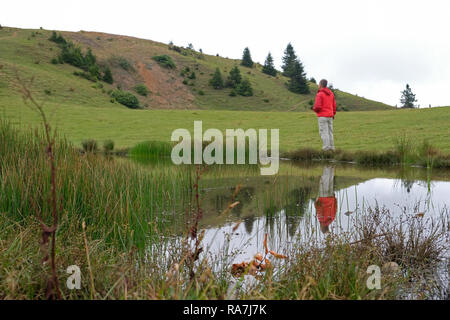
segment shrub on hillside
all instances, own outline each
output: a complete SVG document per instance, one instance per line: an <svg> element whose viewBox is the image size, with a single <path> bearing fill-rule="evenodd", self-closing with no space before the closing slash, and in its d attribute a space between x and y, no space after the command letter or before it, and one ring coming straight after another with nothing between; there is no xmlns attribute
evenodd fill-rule
<svg viewBox="0 0 450 320"><path fill-rule="evenodd" d="M148 88L143 84L139 84L137 85L136 85L135 89L138 94L142 96L147 96L148 94Z"/></svg>
<svg viewBox="0 0 450 320"><path fill-rule="evenodd" d="M176 66L174 62L170 56L166 55L158 55L160 56L155 56L152 58L156 61L162 66L169 69L175 69L176 67Z"/></svg>
<svg viewBox="0 0 450 320"><path fill-rule="evenodd" d="M112 84L114 82L113 78L112 73L109 67L107 67L109 66L105 67L104 74L102 78L103 81L107 83Z"/></svg>
<svg viewBox="0 0 450 320"><path fill-rule="evenodd" d="M239 69L236 65L230 72L225 84L226 87L233 88L237 88L240 83L241 83L242 79L242 77Z"/></svg>
<svg viewBox="0 0 450 320"><path fill-rule="evenodd" d="M195 72L193 72L187 77L190 79L196 79L196 75Z"/></svg>
<svg viewBox="0 0 450 320"><path fill-rule="evenodd" d="M117 60L118 65L123 69L127 71L133 71L135 70L130 61L123 57L118 57Z"/></svg>
<svg viewBox="0 0 450 320"><path fill-rule="evenodd" d="M215 89L222 89L224 86L224 84L222 76L219 68L216 68L216 70L209 82L210 85Z"/></svg>
<svg viewBox="0 0 450 320"><path fill-rule="evenodd" d="M57 34L54 30L52 33L52 36L48 39L51 41L61 45L65 45L67 43L66 40L59 34L58 36Z"/></svg>
<svg viewBox="0 0 450 320"><path fill-rule="evenodd" d="M139 107L139 101L137 97L132 94L132 93L120 90L114 90L111 95L115 100L121 104L126 106L129 108L135 109Z"/></svg>
<svg viewBox="0 0 450 320"><path fill-rule="evenodd" d="M238 86L237 88L237 92L239 95L246 96L253 96L253 89L249 80L248 79L244 79Z"/></svg>
<svg viewBox="0 0 450 320"><path fill-rule="evenodd" d="M97 81L96 77L94 77L90 74L86 72L78 72L76 71L72 73L76 76L78 76L84 78L93 82L96 82Z"/></svg>

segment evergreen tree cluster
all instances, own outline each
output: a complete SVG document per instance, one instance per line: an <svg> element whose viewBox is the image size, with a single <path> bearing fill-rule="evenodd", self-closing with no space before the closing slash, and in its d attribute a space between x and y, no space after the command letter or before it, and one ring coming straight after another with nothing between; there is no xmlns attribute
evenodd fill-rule
<svg viewBox="0 0 450 320"><path fill-rule="evenodd" d="M300 94L307 94L310 92L306 75L303 65L297 56L293 47L289 42L284 52L282 69L283 69L282 74L290 79L287 83L287 88L292 92ZM277 76L277 71L274 65L274 61L270 51L267 56L264 64L262 68L262 72L268 75L273 76ZM248 67L253 67L253 63L250 52L248 47L244 49L241 65Z"/></svg>
<svg viewBox="0 0 450 320"><path fill-rule="evenodd" d="M244 96L253 96L253 89L249 80L247 79L243 79L239 69L236 65L229 73L229 74L225 82L219 68L217 68L210 81L210 85L215 89L231 88L230 96L235 96L239 95Z"/></svg>
<svg viewBox="0 0 450 320"><path fill-rule="evenodd" d="M296 55L295 50L289 42L285 51L282 59L283 63L282 67L283 71L283 75L290 78L287 84L288 89L292 92L302 94L308 94L309 92L308 82L306 76L303 65Z"/></svg>
<svg viewBox="0 0 450 320"><path fill-rule="evenodd" d="M102 67L97 62L96 56L91 51L90 47L84 55L79 45L78 47L70 41L65 40L62 35L58 35L54 31L49 39L49 40L58 44L62 50L57 60L62 63L67 63L83 70L83 73L76 72L75 74L86 78L93 81L101 80L111 84L113 83L113 77L110 68L107 66Z"/></svg>

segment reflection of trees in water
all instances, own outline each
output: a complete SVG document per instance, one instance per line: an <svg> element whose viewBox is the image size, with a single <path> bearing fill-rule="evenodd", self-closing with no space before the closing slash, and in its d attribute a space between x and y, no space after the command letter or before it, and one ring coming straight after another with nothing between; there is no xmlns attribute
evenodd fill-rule
<svg viewBox="0 0 450 320"><path fill-rule="evenodd" d="M234 207L232 211L232 212L236 217L240 217L242 212L242 207L243 209L244 205L250 202L254 194L255 190L253 187L245 187L241 188L234 201L238 201L240 203ZM231 195L234 193L235 189L236 188L232 188L231 191ZM231 196L230 197L229 199L231 199Z"/></svg>
<svg viewBox="0 0 450 320"><path fill-rule="evenodd" d="M291 237L294 236L298 226L299 218L303 217L308 208L308 204L311 197L310 197L312 189L311 187L300 187L300 188L292 190L289 195L289 201L285 207L286 221L288 232Z"/></svg>
<svg viewBox="0 0 450 320"><path fill-rule="evenodd" d="M252 215L248 217L244 220L245 231L246 229L247 234L251 235L251 234L253 230L253 226L255 221L255 217L256 216Z"/></svg>
<svg viewBox="0 0 450 320"><path fill-rule="evenodd" d="M415 183L415 181L413 180L402 180L402 187L406 189L407 193L411 193L410 192L412 188Z"/></svg>
<svg viewBox="0 0 450 320"><path fill-rule="evenodd" d="M250 202L254 194L255 190L253 187L242 187L234 200L235 201L239 201L239 204L234 207L230 213L237 217L240 217L244 205ZM235 187L229 189L230 193L225 195L221 194L217 195L211 200L213 205L216 210L218 215L222 213L227 207L232 199L232 196L235 190Z"/></svg>
<svg viewBox="0 0 450 320"><path fill-rule="evenodd" d="M405 189L408 193L410 193L413 186L417 181L415 178L417 177L416 171L411 168L407 166L402 166L397 174L399 179L401 180L401 187Z"/></svg>
<svg viewBox="0 0 450 320"><path fill-rule="evenodd" d="M285 202L281 206L277 206L273 204L266 208L265 207L266 221L266 228L272 232L275 227L275 222L276 218L279 218L279 214L284 211L286 227L288 233L290 237L294 236L298 227L299 221L304 215L307 212L308 208L309 201L311 198L312 187L300 187L289 192L286 197Z"/></svg>

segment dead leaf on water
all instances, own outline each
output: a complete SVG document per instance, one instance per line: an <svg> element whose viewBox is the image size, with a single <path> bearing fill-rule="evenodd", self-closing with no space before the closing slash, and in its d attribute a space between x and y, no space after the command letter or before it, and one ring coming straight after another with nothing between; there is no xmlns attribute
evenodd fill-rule
<svg viewBox="0 0 450 320"><path fill-rule="evenodd" d="M424 213L418 213L417 212L416 217L424 217Z"/></svg>
<svg viewBox="0 0 450 320"><path fill-rule="evenodd" d="M277 253L272 250L270 252L275 258L282 259L286 259L287 257L288 256Z"/></svg>
<svg viewBox="0 0 450 320"><path fill-rule="evenodd" d="M238 201L235 202L229 205L230 210L231 209L238 205L240 202Z"/></svg>
<svg viewBox="0 0 450 320"><path fill-rule="evenodd" d="M265 254L267 255L269 251L268 249L267 242L267 233L265 233L264 245L265 249Z"/></svg>
<svg viewBox="0 0 450 320"><path fill-rule="evenodd" d="M232 232L235 232L241 223L243 221L240 221L236 223L232 230Z"/></svg>
<svg viewBox="0 0 450 320"><path fill-rule="evenodd" d="M261 253L257 253L254 257L255 259L261 262L263 261L263 257Z"/></svg>

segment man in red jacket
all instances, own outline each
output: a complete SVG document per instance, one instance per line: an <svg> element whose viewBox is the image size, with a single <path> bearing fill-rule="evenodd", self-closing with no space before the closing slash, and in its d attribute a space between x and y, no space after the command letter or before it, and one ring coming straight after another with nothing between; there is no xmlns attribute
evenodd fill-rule
<svg viewBox="0 0 450 320"><path fill-rule="evenodd" d="M334 117L336 113L336 104L335 97L332 91L327 87L328 83L327 80L324 79L319 82L319 88L313 109L316 113L318 118L319 129L319 133L323 142L323 151L335 151L334 143L333 128L333 123Z"/></svg>

